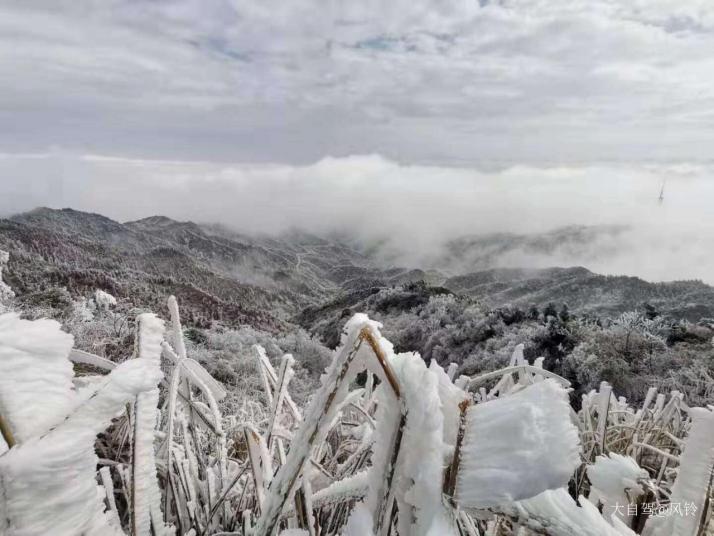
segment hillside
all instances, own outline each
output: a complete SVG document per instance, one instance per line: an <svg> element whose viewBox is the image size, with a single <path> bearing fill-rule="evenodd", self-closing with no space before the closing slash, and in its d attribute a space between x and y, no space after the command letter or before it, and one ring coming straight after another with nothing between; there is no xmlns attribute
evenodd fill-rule
<svg viewBox="0 0 714 536"><path fill-rule="evenodd" d="M221 320L231 324L244 323L269 330L280 329L286 318L308 304L317 303L334 293L344 279L340 272L343 266L356 267L368 262L355 251L306 234L294 233L283 239L243 236L215 226L203 226L190 222L180 222L158 216L123 224L102 216L68 209L58 210L42 208L0 221L0 248L10 251L11 259L5 277L21 298L45 290L48 285L67 288L71 294L81 294L101 287L120 297L131 296L138 306L153 308L168 295L174 293L182 295L190 322Z"/></svg>
<svg viewBox="0 0 714 536"><path fill-rule="evenodd" d="M499 268L470 273L449 278L444 282L444 286L456 293L472 296L488 306L497 307L509 304L525 307L535 304L540 305L550 302L557 304L567 304L572 311L584 314L609 317L631 310L643 310L647 304L661 313L695 322L706 317L714 317L714 288L699 281L682 281L662 283L651 283L635 277L621 276L605 276L593 273L582 267L565 268L533 269Z"/></svg>
<svg viewBox="0 0 714 536"><path fill-rule="evenodd" d="M0 220L0 248L11 253L5 277L21 299L41 303L45 291L64 286L71 296L81 296L101 287L120 298L131 296L134 305L154 310L168 294L181 294L188 324L201 326L217 320L227 325L247 325L270 331L289 331L293 322L310 328L316 322L333 321L347 309L358 311L366 298L380 290L420 281L424 281L460 296L469 296L487 310L511 305L523 308L567 305L572 313L611 318L625 311L646 309L675 318L694 322L714 316L714 288L697 281L650 283L634 277L597 275L582 267L537 269L488 267L493 252L525 247L544 252L556 244L575 244L591 235L581 228L569 228L542 236L493 235L450 241L443 263L449 270L396 267L380 261L381 257L348 237L321 237L295 230L276 236L245 235L220 226L177 221L159 215L123 224L100 215L65 209L42 208ZM470 258L474 268L446 277L455 266L468 264ZM603 229L591 231L599 236Z"/></svg>

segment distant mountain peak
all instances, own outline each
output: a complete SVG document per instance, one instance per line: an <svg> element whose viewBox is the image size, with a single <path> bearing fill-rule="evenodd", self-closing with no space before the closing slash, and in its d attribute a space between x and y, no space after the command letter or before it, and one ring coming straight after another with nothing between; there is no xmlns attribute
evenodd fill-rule
<svg viewBox="0 0 714 536"><path fill-rule="evenodd" d="M7 219L14 222L41 228L54 232L63 232L83 234L112 233L124 233L128 230L120 223L100 214L81 211L70 208L55 209L48 207L39 207L30 211L14 215Z"/></svg>
<svg viewBox="0 0 714 536"><path fill-rule="evenodd" d="M166 226L176 224L181 222L162 215L155 215L136 220L128 221L123 224L128 225L138 225L161 226Z"/></svg>
<svg viewBox="0 0 714 536"><path fill-rule="evenodd" d="M180 221L161 215L155 215L133 221L126 222L124 225L129 228L139 230L157 231L168 230L189 230L196 233L205 234L204 229L198 224L191 221Z"/></svg>
<svg viewBox="0 0 714 536"><path fill-rule="evenodd" d="M91 217L106 220L115 221L101 214L77 210L72 208L66 207L58 209L44 206L40 206L28 211L11 216L13 219L25 217L35 217L39 216L48 217L58 217L62 216L67 217L77 217L86 218Z"/></svg>

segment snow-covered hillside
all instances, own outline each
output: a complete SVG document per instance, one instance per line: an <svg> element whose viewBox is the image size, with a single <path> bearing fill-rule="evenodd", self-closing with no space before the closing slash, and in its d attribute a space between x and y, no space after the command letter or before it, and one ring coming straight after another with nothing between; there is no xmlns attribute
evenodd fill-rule
<svg viewBox="0 0 714 536"><path fill-rule="evenodd" d="M646 305L640 310L605 318L570 310L565 304L491 306L442 286L409 279L428 274L376 268L357 252L302 236L296 243L260 241L241 245L225 232L156 217L124 225L94 215L41 211L4 224L9 252L0 251L0 530L3 536L58 535L427 536L624 536L700 536L714 529L710 522L714 452L713 322L705 317L694 323ZM243 284L225 271L234 255L266 260L263 270L295 261L293 277ZM160 292L169 289L187 290L187 316L182 320L175 297L165 307ZM276 305L276 300L287 299L299 280L310 288L299 300ZM488 276L465 277L464 284L506 285ZM665 295L686 296L674 287L656 287ZM91 254L95 260L78 269L76 261ZM310 287L312 279L327 281L320 287ZM321 263L322 255L333 256L332 264ZM525 286L537 293L550 286ZM389 286L379 277L395 277Z"/></svg>
<svg viewBox="0 0 714 536"><path fill-rule="evenodd" d="M246 351L262 387L254 397L227 396L232 387L216 381L196 359L180 318L177 300L170 298L166 322L151 313L140 313L135 321L133 352L117 363L73 347L74 339L54 320L24 320L15 312L0 314L0 531L4 535L115 535L396 536L574 536L699 536L713 529L710 519L714 452L714 414L711 407L691 408L680 391L660 392L651 387L642 405L632 406L605 382L583 396L574 410L570 381L543 368L544 359L528 360L519 344L504 368L475 376L458 375L456 366L427 365L418 353L400 352L381 334L381 324L356 313L347 323L323 376L303 406L291 395L296 363L290 354L272 362L258 344ZM89 316L109 313L115 302L106 293L95 293L95 306L84 304Z"/></svg>

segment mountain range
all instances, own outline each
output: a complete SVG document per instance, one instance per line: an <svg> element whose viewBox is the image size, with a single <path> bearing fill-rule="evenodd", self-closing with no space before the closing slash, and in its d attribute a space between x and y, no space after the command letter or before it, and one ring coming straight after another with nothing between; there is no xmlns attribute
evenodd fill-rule
<svg viewBox="0 0 714 536"><path fill-rule="evenodd" d="M521 307L567 304L572 312L600 316L613 316L625 311L648 307L670 316L694 321L714 316L714 288L699 281L652 283L635 277L598 275L581 266L542 268L505 268L492 265L498 256L523 247L546 254L551 247L576 247L585 237L619 232L617 227L595 228L571 227L540 235L495 234L465 237L449 242L441 266L395 266L375 252L375 248L350 237L333 235L319 236L295 229L277 236L243 234L220 225L177 221L160 215L122 223L100 215L69 209L40 208L0 220L0 249L10 252L10 261L4 276L20 300L34 299L52 287L64 287L72 295L86 295L98 287L141 307L161 311L167 295L177 294L190 323L203 324L218 321L228 325L246 324L270 332L281 332L298 323L309 328L310 319L321 314L340 314L345 308L359 308L360 301L383 288L421 281L440 291L468 296L486 307L496 308L509 304Z"/></svg>

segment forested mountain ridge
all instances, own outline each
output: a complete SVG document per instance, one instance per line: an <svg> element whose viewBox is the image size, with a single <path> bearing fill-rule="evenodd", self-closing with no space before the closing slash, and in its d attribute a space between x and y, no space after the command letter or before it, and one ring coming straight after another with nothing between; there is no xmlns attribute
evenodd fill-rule
<svg viewBox="0 0 714 536"><path fill-rule="evenodd" d="M633 398L644 396L640 388L654 381L686 386L692 396L706 398L699 381L709 369L714 331L714 288L698 281L651 283L634 277L597 275L582 267L536 269L492 268L447 277L441 270L388 266L353 239L317 236L295 230L273 237L241 234L220 226L181 222L159 215L123 224L97 214L43 208L0 220L0 249L11 254L2 276L16 294L16 306L32 317L48 316L59 319L78 336L81 348L112 358L130 353L131 329L115 326L118 319L130 326L137 311L163 311L166 295L179 296L194 354L217 378L236 386L236 392L254 389L245 368L252 343L264 344L272 357L291 351L301 365L306 394L339 341L345 321L358 311L380 321L398 350L418 351L425 360L457 364L461 371L469 374L502 366L519 343L530 360L543 356L545 367L569 378L580 393L592 387L593 378L606 379ZM118 298L117 314L85 322L84 308L98 288ZM82 345L98 330L105 334L98 345ZM467 240L470 256L477 239ZM576 228L574 241L584 232Z"/></svg>
<svg viewBox="0 0 714 536"><path fill-rule="evenodd" d="M582 267L537 269L493 267L468 271L448 277L438 270L384 265L355 241L314 235L296 230L275 237L241 234L221 226L181 222L159 215L123 224L100 215L65 209L41 208L0 220L0 248L12 254L5 276L21 299L31 299L51 287L64 287L74 296L100 287L120 297L131 295L138 305L153 309L169 294L182 295L188 322L208 325L212 320L280 331L293 321L304 325L310 317L359 308L360 300L380 290L423 280L459 295L471 296L486 308L514 305L523 308L566 304L573 313L605 317L647 307L663 314L694 321L714 316L714 289L697 280L654 284L634 277L597 275ZM577 241L586 231L578 227L526 240L515 235L493 235L458 239L448 244L449 258L444 261L454 267L453 258L475 257L479 245L495 250L500 239L505 249L528 242L530 248L551 248L554 237L561 241ZM475 261L475 268L487 266L484 255Z"/></svg>
<svg viewBox="0 0 714 536"><path fill-rule="evenodd" d="M246 324L265 329L280 329L287 318L308 304L320 302L338 289L343 266L356 267L367 260L348 248L305 234L293 233L286 239L244 236L216 226L201 226L192 222L180 222L159 216L123 224L102 216L68 209L58 210L42 208L0 221L0 248L10 251L11 259L5 276L21 298L54 287L66 287L71 294L78 294L98 288L106 289L119 297L131 295L138 304L151 309L172 293L183 296L189 322L207 323L213 320Z"/></svg>
<svg viewBox="0 0 714 536"><path fill-rule="evenodd" d="M572 311L599 316L615 316L625 311L651 308L674 317L697 321L704 317L714 317L714 289L700 281L679 281L660 283L648 282L636 277L626 276L609 276L596 274L582 267L566 268L528 269L514 268L498 268L456 276L446 280L443 285L455 292L476 297L485 304L496 306L509 304L527 307L533 304L566 303Z"/></svg>

